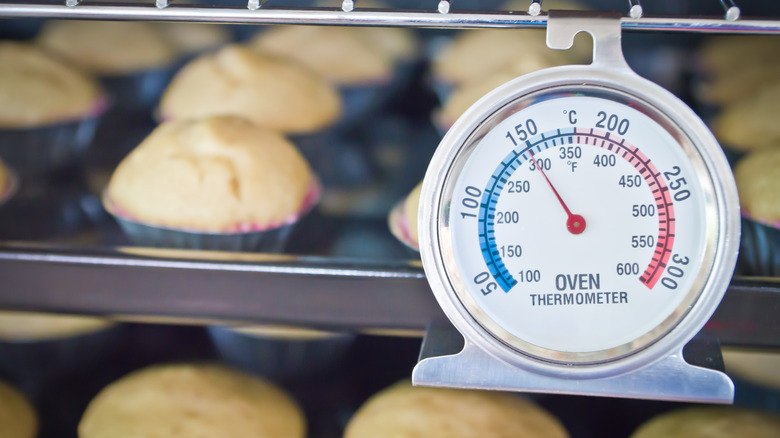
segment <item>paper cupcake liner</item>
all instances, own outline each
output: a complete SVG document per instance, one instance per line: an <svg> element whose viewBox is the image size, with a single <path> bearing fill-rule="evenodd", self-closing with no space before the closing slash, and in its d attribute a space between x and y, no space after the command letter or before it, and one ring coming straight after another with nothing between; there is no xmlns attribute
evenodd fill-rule
<svg viewBox="0 0 780 438"><path fill-rule="evenodd" d="M77 162L87 149L92 141L100 119L107 107L106 99L101 99L95 106L90 115L83 119L33 128L11 129L0 129L0 157L21 175L39 174Z"/></svg>
<svg viewBox="0 0 780 438"><path fill-rule="evenodd" d="M22 341L0 341L0 372L27 388L38 388L47 382L58 379L97 363L110 354L113 347L119 344L122 337L123 329L122 325L115 325L93 332L66 338L46 340Z"/></svg>
<svg viewBox="0 0 780 438"><path fill-rule="evenodd" d="M116 220L125 233L135 245L151 247L248 252L252 251L267 252L281 252L296 222L316 205L320 198L321 190L319 182L313 182L299 212L285 219L282 223L265 225L257 224L241 224L234 229L217 232L203 232L195 230L178 229L147 224L135 220L119 206L113 203L104 195L104 205L108 211Z"/></svg>
<svg viewBox="0 0 780 438"><path fill-rule="evenodd" d="M101 76L101 81L111 96L115 109L119 111L148 111L156 105L162 93L172 78L180 65L174 62L170 65L162 68L152 69L130 74Z"/></svg>
<svg viewBox="0 0 780 438"><path fill-rule="evenodd" d="M404 210L405 199L396 204L391 211L388 220L388 226L393 236L411 250L417 253L419 252L419 245L411 235L409 225Z"/></svg>
<svg viewBox="0 0 780 438"><path fill-rule="evenodd" d="M780 223L768 224L760 222L750 217L748 213L743 211L742 227L738 265L738 269L745 275L776 277L780 276Z"/></svg>
<svg viewBox="0 0 780 438"><path fill-rule="evenodd" d="M228 327L214 326L209 328L209 333L217 349L224 360L232 365L250 372L267 377L273 380L289 381L320 376L335 368L356 337L350 334L336 334L326 337L291 339L276 338L243 333L233 330Z"/></svg>

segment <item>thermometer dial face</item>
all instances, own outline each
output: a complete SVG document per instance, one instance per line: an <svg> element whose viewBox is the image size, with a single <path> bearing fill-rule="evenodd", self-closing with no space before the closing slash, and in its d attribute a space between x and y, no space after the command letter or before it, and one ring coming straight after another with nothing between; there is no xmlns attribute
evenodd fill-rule
<svg viewBox="0 0 780 438"><path fill-rule="evenodd" d="M492 114L471 136L456 157L448 175L442 202L439 236L445 266L456 296L471 317L491 336L523 354L548 361L567 363L596 363L613 360L649 346L674 327L697 300L712 267L717 236L717 211L712 180L701 156L681 128L661 112L622 92L594 87L577 87L576 92L562 87L529 95Z"/></svg>

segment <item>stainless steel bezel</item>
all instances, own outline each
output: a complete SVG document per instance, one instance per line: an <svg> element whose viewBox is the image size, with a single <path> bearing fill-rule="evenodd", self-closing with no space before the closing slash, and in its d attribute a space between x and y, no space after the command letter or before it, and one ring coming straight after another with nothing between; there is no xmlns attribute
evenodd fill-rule
<svg viewBox="0 0 780 438"><path fill-rule="evenodd" d="M542 71L513 80L490 93L467 111L450 130L441 143L431 163L423 185L420 208L420 244L423 263L436 298L452 322L467 339L491 354L514 365L550 374L585 377L610 375L639 367L680 349L706 322L721 300L735 263L739 233L739 209L735 186L728 166L716 140L698 117L671 93L639 77L628 69L608 69L591 66L567 66ZM471 299L458 275L451 249L446 211L455 177L482 135L531 100L544 95L569 92L574 90L603 95L623 103L634 102L679 140L698 173L705 196L708 224L705 260L698 271L694 286L679 307L657 328L630 343L608 350L575 353L546 350L515 337L490 320Z"/></svg>

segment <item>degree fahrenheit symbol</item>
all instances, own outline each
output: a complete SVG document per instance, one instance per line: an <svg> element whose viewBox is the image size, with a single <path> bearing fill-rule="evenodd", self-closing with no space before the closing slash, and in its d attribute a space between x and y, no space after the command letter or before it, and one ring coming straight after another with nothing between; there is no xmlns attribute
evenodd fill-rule
<svg viewBox="0 0 780 438"><path fill-rule="evenodd" d="M560 195L551 182L542 168L537 161L533 152L529 152L533 161L536 169L542 174L568 216L566 223L568 231L573 234L580 234L585 230L586 222L582 216L577 214L572 214Z"/></svg>

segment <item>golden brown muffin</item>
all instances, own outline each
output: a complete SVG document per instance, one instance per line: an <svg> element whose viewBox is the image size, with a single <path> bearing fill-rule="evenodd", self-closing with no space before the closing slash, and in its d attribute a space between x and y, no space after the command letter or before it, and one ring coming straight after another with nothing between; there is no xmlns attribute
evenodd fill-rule
<svg viewBox="0 0 780 438"><path fill-rule="evenodd" d="M585 61L593 48L589 41L578 36L573 50L563 51L549 49L546 44L546 35L544 30L532 29L521 30L513 29L480 29L463 31L435 58L433 66L434 79L445 83L460 84L483 79L496 71L503 70L516 63L522 63L526 57L532 57L534 65L542 65L546 67Z"/></svg>
<svg viewBox="0 0 780 438"><path fill-rule="evenodd" d="M178 54L187 55L213 49L228 43L231 37L229 29L224 26L216 24L200 23L189 23L178 22L174 23L157 23L155 26L157 31L163 35L173 47Z"/></svg>
<svg viewBox="0 0 780 438"><path fill-rule="evenodd" d="M780 140L774 146L752 152L738 162L734 172L742 210L755 220L776 226L780 225Z"/></svg>
<svg viewBox="0 0 780 438"><path fill-rule="evenodd" d="M780 418L773 415L747 411L729 407L694 407L674 411L657 416L644 424L632 434L630 438L746 438L775 438L780 436Z"/></svg>
<svg viewBox="0 0 780 438"><path fill-rule="evenodd" d="M63 315L54 315L26 312L0 311L0 340L11 342L46 341L78 336L100 331L112 325L108 320L99 318Z"/></svg>
<svg viewBox="0 0 780 438"><path fill-rule="evenodd" d="M780 106L780 80L771 86L763 89L758 93L743 99L734 104L727 107L716 117L713 126L713 130L721 143L730 148L743 151L754 150L780 143L780 123L776 123L775 116Z"/></svg>
<svg viewBox="0 0 780 438"><path fill-rule="evenodd" d="M780 63L780 59L776 56L780 51L780 39L773 36L734 35L718 36L709 37L698 53L699 62L703 73L707 75L715 75L726 74L757 65L768 65Z"/></svg>
<svg viewBox="0 0 780 438"><path fill-rule="evenodd" d="M235 115L247 118L263 126L289 133L308 133L323 129L331 124L339 117L341 109L340 97L334 87L321 77L293 61L273 55L263 54L245 47L230 45L215 53L199 57L184 67L174 78L162 97L160 110L163 120L173 120L204 117L214 115Z"/></svg>
<svg viewBox="0 0 780 438"><path fill-rule="evenodd" d="M528 55L489 74L484 77L458 85L448 97L438 117L437 123L442 129L447 129L471 106L486 94L501 85L520 76L545 68L561 64L554 64L546 57L529 53Z"/></svg>
<svg viewBox="0 0 780 438"><path fill-rule="evenodd" d="M305 433L305 418L293 399L281 389L264 380L216 365L177 364L150 367L130 374L102 390L89 404L78 426L78 438L184 438L207 437L253 438L303 438Z"/></svg>
<svg viewBox="0 0 780 438"><path fill-rule="evenodd" d="M537 438L568 437L567 432L555 418L531 402L518 396L495 392L419 387L412 387L409 381L404 381L378 393L362 406L350 421L344 434L344 438L510 438L533 437Z"/></svg>
<svg viewBox="0 0 780 438"><path fill-rule="evenodd" d="M0 42L0 129L28 128L69 121L86 117L95 110L100 98L100 88L94 80L55 59L30 44L10 42Z"/></svg>
<svg viewBox="0 0 780 438"><path fill-rule="evenodd" d="M293 222L309 200L316 181L307 163L294 146L278 133L258 126L243 118L232 116L215 116L206 118L168 122L161 125L122 161L111 178L104 201L106 208L114 214L149 225L202 232L260 231Z"/></svg>
<svg viewBox="0 0 780 438"><path fill-rule="evenodd" d="M259 34L252 42L253 47L263 51L293 58L319 74L338 84L345 85L384 82L391 78L396 60L410 56L414 49L414 42L407 30L390 28L340 27L332 26L293 26L286 25L275 27Z"/></svg>
<svg viewBox="0 0 780 438"><path fill-rule="evenodd" d="M85 71L103 76L128 74L167 66L176 59L177 53L172 44L150 23L138 22L64 21L51 21L42 29L37 41L42 47Z"/></svg>
<svg viewBox="0 0 780 438"><path fill-rule="evenodd" d="M730 375L736 376L759 385L780 389L780 375L777 370L780 370L780 354L755 351L749 351L731 348L723 348L723 356L726 372Z"/></svg>
<svg viewBox="0 0 780 438"><path fill-rule="evenodd" d="M38 430L38 419L33 407L27 399L19 392L0 380L0 437L7 438L35 438Z"/></svg>
<svg viewBox="0 0 780 438"><path fill-rule="evenodd" d="M739 69L731 71L711 74L704 81L697 85L695 90L697 97L706 102L719 105L730 105L750 97L764 89L780 82L780 62L772 64L748 64Z"/></svg>

